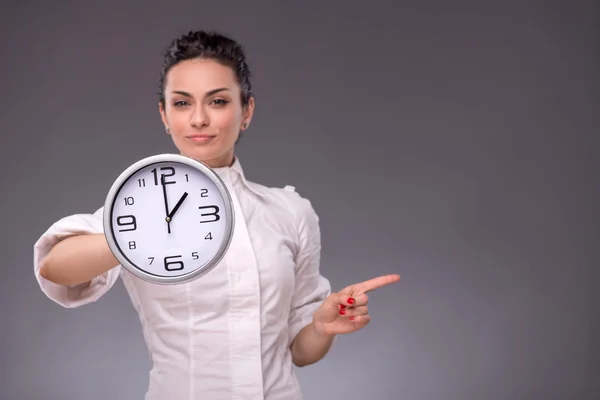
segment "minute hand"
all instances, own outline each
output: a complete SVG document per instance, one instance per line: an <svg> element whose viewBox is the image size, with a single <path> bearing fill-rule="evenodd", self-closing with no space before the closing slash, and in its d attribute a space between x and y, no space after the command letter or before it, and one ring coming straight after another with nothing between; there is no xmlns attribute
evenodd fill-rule
<svg viewBox="0 0 600 400"><path fill-rule="evenodd" d="M167 224L168 233L170 234L171 233L170 224L169 210L167 196L166 189L165 176L163 175L162 174L161 179L162 189L164 202L165 210L165 217Z"/></svg>

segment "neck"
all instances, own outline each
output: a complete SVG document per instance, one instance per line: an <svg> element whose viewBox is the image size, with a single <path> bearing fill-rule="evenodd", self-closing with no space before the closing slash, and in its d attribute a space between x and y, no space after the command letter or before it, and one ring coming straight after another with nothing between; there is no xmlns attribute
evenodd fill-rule
<svg viewBox="0 0 600 400"><path fill-rule="evenodd" d="M219 157L211 159L199 159L182 153L179 153L202 162L211 168L224 168L231 167L234 163L236 158L233 153Z"/></svg>

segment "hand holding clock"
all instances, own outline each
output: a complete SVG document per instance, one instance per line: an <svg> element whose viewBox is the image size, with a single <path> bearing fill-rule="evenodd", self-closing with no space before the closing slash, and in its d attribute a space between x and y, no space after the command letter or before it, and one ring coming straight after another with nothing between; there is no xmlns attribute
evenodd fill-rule
<svg viewBox="0 0 600 400"><path fill-rule="evenodd" d="M182 155L170 154L159 154L139 160L124 170L114 182L105 200L103 223L106 241L115 257L122 266L134 275L150 282L165 284L178 284L199 278L217 266L224 255L232 238L234 214L231 198L227 188L216 172L203 163ZM171 224L177 215L177 229L171 229ZM177 190L176 196L168 190ZM159 196L158 191L162 191L162 202ZM171 189L166 185L174 185Z"/></svg>

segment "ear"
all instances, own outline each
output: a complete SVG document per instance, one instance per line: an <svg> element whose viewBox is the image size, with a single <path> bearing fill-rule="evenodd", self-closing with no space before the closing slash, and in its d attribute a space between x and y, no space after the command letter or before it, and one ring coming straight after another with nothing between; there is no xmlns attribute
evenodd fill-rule
<svg viewBox="0 0 600 400"><path fill-rule="evenodd" d="M168 126L169 125L167 119L166 115L165 110L162 103L160 101L158 104L159 108L159 112L161 117L161 119L165 127L166 132L169 134L170 134Z"/></svg>
<svg viewBox="0 0 600 400"><path fill-rule="evenodd" d="M253 97L250 97L248 104L244 108L242 121L240 130L243 130L247 129L250 124L251 121L255 110L255 101Z"/></svg>

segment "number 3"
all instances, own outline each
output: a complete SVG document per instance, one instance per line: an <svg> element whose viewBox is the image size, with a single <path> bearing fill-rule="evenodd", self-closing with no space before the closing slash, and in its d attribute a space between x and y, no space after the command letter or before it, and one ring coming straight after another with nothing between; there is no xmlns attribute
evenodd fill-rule
<svg viewBox="0 0 600 400"><path fill-rule="evenodd" d="M219 207L215 205L211 205L213 206L200 206L199 209L212 209L215 211L212 213L204 213L200 215L203 216L214 216L214 219L205 221L200 221L200 223L215 222L220 220L219 209Z"/></svg>

